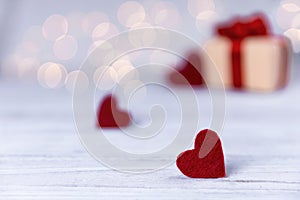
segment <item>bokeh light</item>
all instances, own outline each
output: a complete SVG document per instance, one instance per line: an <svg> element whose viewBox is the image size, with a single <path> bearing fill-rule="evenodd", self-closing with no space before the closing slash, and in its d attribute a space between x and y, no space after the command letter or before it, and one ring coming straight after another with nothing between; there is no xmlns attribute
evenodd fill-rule
<svg viewBox="0 0 300 200"><path fill-rule="evenodd" d="M65 68L63 65L56 63L48 62L41 65L41 66L38 71L38 80L41 86L45 87L46 88L58 88L63 86L65 81L66 75L67 73Z"/></svg>
<svg viewBox="0 0 300 200"><path fill-rule="evenodd" d="M19 54L12 54L10 55L9 55L2 61L1 66L1 75L3 75L3 77L10 78L19 78L18 75L18 67L17 67L20 62L25 58Z"/></svg>
<svg viewBox="0 0 300 200"><path fill-rule="evenodd" d="M196 26L199 32L203 34L206 33L211 34L213 31L213 26L217 20L218 18L218 16L216 12L209 10L208 11L204 11L198 14L196 18Z"/></svg>
<svg viewBox="0 0 300 200"><path fill-rule="evenodd" d="M53 46L53 50L55 57L61 60L68 60L74 57L77 51L78 47L76 39L72 36L71 35L68 35L61 37L56 40Z"/></svg>
<svg viewBox="0 0 300 200"><path fill-rule="evenodd" d="M294 26L293 23L295 24L296 23L294 19L299 13L300 3L298 0L285 0L280 3L280 5L277 10L276 17L276 21L280 28L286 30L293 27Z"/></svg>
<svg viewBox="0 0 300 200"><path fill-rule="evenodd" d="M67 34L68 30L68 23L66 17L65 17L61 15L56 15L56 14L48 17L43 24L42 28L43 34L43 35L45 38L45 39L53 41L57 40L58 38L63 36Z"/></svg>
<svg viewBox="0 0 300 200"><path fill-rule="evenodd" d="M79 70L76 70L69 73L68 74L66 78L65 85L66 89L71 93L73 93L74 92L75 84L77 84L76 87L76 88L78 92L82 92L86 90L88 88L89 84L89 80L86 74L83 72Z"/></svg>
<svg viewBox="0 0 300 200"><path fill-rule="evenodd" d="M38 60L36 58L30 57L29 58L25 58L21 60L20 59L18 65L17 63L18 69L18 77L22 80L29 81L36 80L36 71L40 64Z"/></svg>
<svg viewBox="0 0 300 200"><path fill-rule="evenodd" d="M96 26L92 33L92 37L93 41L103 40L108 39L112 37L118 33L118 30L115 25L109 22L105 22Z"/></svg>
<svg viewBox="0 0 300 200"><path fill-rule="evenodd" d="M284 32L284 35L289 38L291 42L293 47L293 51L299 53L300 51L300 29L291 28L289 29L288 30Z"/></svg>
<svg viewBox="0 0 300 200"><path fill-rule="evenodd" d="M128 82L129 80L138 79L138 73L133 65L130 60L126 59L119 59L113 63L112 66L115 70L117 73L117 81L120 82L125 83L123 82Z"/></svg>
<svg viewBox="0 0 300 200"><path fill-rule="evenodd" d="M125 26L128 27L133 27L143 22L146 16L145 10L142 4L141 4L136 1L126 1L126 2L121 4L117 12L117 16L120 23Z"/></svg>
<svg viewBox="0 0 300 200"><path fill-rule="evenodd" d="M82 20L81 25L83 31L86 35L91 36L93 31L96 27L98 25L105 22L109 22L109 19L107 15L101 12L91 12L84 16Z"/></svg>
<svg viewBox="0 0 300 200"><path fill-rule="evenodd" d="M98 66L100 62L101 63L110 63L112 60L116 55L115 49L111 43L105 40L98 40L98 41L91 43L93 44L89 47L88 54L88 55L93 54L94 51L96 51L99 53L105 54L101 57L94 55L90 56L89 58L89 62L94 65Z"/></svg>
<svg viewBox="0 0 300 200"><path fill-rule="evenodd" d="M277 12L276 17L276 21L278 25L280 28L285 30L291 27L292 23L292 20L295 15L295 13L291 12L287 12L287 10L286 10L281 6L279 6Z"/></svg>
<svg viewBox="0 0 300 200"><path fill-rule="evenodd" d="M38 52L39 52L40 48L38 44L32 41L23 41L17 46L16 51L17 52L25 56L37 56Z"/></svg>
<svg viewBox="0 0 300 200"><path fill-rule="evenodd" d="M299 14L298 14L293 18L292 23L292 28L300 28L300 11Z"/></svg>
<svg viewBox="0 0 300 200"><path fill-rule="evenodd" d="M215 9L215 5L214 0L188 0L188 10L191 15L196 18L200 13L207 11L214 11Z"/></svg>
<svg viewBox="0 0 300 200"><path fill-rule="evenodd" d="M95 72L93 78L95 84L98 89L103 90L109 90L113 88L117 82L118 80L118 76L116 71L113 67L109 66L108 67L102 66L104 67L99 67Z"/></svg>
<svg viewBox="0 0 300 200"><path fill-rule="evenodd" d="M98 41L94 41L89 47L87 53L87 55L91 54L93 51L103 43L105 43L105 40L96 40Z"/></svg>
<svg viewBox="0 0 300 200"><path fill-rule="evenodd" d="M300 2L298 1L283 1L282 4L282 8L288 12L298 12L300 11L300 7L299 6Z"/></svg>
<svg viewBox="0 0 300 200"><path fill-rule="evenodd" d="M165 51L157 50L153 50L155 51L152 51L149 57L149 63L157 63L164 64L171 67L175 67L179 59L177 56Z"/></svg>
<svg viewBox="0 0 300 200"><path fill-rule="evenodd" d="M290 39L293 49L293 51L297 53L300 52L300 1L298 0L284 0L282 1L281 1L279 6L277 9L276 17L276 21L279 27L284 30L284 35L288 38Z"/></svg>
<svg viewBox="0 0 300 200"><path fill-rule="evenodd" d="M141 29L140 31L136 32L129 32L128 35L129 42L133 45L133 47L149 46L155 42L157 37L156 34L157 34L155 30L151 29ZM136 27L132 29L139 28L141 27Z"/></svg>
<svg viewBox="0 0 300 200"><path fill-rule="evenodd" d="M159 1L154 4L152 10L152 18L155 25L166 27L173 28L179 25L181 20L181 17L179 12L175 5L173 3L165 1Z"/></svg>

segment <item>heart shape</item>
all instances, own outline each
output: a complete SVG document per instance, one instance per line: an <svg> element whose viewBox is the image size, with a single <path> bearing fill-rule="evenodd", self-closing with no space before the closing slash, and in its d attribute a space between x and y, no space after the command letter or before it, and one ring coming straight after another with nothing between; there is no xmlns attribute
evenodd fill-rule
<svg viewBox="0 0 300 200"><path fill-rule="evenodd" d="M169 79L172 83L177 84L183 85L188 84L196 86L197 85L202 85L204 82L202 77L199 71L201 71L202 65L201 59L199 53L200 52L194 51L188 55L187 60L182 61L180 64L178 72L173 72L169 75Z"/></svg>
<svg viewBox="0 0 300 200"><path fill-rule="evenodd" d="M123 111L120 110L117 105L117 100L111 95L107 95L103 100L100 107L99 107L97 115L98 121L98 126L103 127L109 128L110 127L121 127L128 126L130 123L130 116L127 112Z"/></svg>
<svg viewBox="0 0 300 200"><path fill-rule="evenodd" d="M194 149L192 150L188 150L182 153L177 157L176 164L180 171L185 175L192 178L220 178L226 176L223 152L221 142L216 132L206 129L199 132L195 140Z"/></svg>

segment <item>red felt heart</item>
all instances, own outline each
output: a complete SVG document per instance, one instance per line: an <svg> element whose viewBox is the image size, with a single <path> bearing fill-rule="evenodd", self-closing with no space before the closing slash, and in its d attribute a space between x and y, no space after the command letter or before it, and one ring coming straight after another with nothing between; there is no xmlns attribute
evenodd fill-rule
<svg viewBox="0 0 300 200"><path fill-rule="evenodd" d="M176 164L180 171L185 175L192 178L220 178L226 176L223 152L221 142L216 132L206 129L199 132L196 138L195 143L195 148L192 150L188 150L182 153L177 157Z"/></svg>
<svg viewBox="0 0 300 200"><path fill-rule="evenodd" d="M193 51L195 52L192 52L188 55L187 60L185 60L180 64L178 72L172 72L169 77L170 81L175 84L179 84L184 85L184 84L197 85L202 85L204 82L200 73L199 72L201 69L202 62L200 57L199 52Z"/></svg>
<svg viewBox="0 0 300 200"><path fill-rule="evenodd" d="M130 122L130 116L127 112L123 111L122 111L118 108L116 99L111 95L109 95L105 97L101 104L101 105L98 110L97 116L98 120L98 125L101 127L108 127L106 128L113 127L121 127L128 126Z"/></svg>

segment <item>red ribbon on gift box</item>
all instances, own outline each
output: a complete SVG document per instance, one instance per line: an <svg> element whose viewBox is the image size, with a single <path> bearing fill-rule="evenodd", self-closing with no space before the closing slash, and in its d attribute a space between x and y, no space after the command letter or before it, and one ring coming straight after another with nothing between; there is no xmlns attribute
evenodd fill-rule
<svg viewBox="0 0 300 200"><path fill-rule="evenodd" d="M245 38L254 36L258 36L269 35L269 30L266 22L266 18L261 14L260 14L247 18L242 18L244 19L239 18L232 20L229 22L218 25L216 29L218 34L222 36L226 37L230 39L232 43L231 58L232 66L233 86L239 88L243 87L242 66L241 67L242 59L242 55L241 48L242 42Z"/></svg>

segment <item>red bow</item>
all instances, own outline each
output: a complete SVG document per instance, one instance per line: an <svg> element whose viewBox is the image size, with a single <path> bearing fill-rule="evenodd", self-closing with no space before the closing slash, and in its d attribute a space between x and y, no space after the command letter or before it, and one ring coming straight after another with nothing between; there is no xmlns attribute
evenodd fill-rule
<svg viewBox="0 0 300 200"><path fill-rule="evenodd" d="M251 20L248 20L244 22L240 19L228 26L229 25L222 25L218 26L217 31L219 35L227 37L232 40L241 40L249 36L253 36L268 35L268 29L266 21L265 22L264 17L260 16L257 16Z"/></svg>

